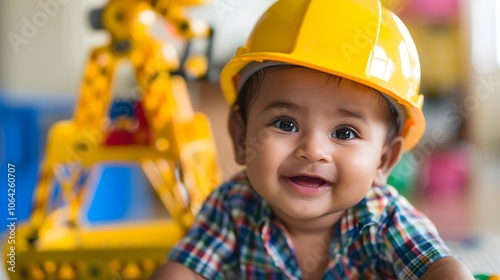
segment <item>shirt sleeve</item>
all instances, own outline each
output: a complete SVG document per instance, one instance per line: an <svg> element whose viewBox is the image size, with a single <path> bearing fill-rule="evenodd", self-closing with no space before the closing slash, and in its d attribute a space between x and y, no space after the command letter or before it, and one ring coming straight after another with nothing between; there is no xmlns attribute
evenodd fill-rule
<svg viewBox="0 0 500 280"><path fill-rule="evenodd" d="M235 259L234 255L236 243L233 225L230 216L227 202L227 188L220 187L213 192L205 201L192 226L185 236L183 237L169 253L168 259L183 264L207 279L223 279L222 271L226 270L233 265Z"/></svg>
<svg viewBox="0 0 500 280"><path fill-rule="evenodd" d="M404 197L398 196L388 210L387 221L387 226L381 235L385 246L385 256L396 273L398 279L419 279L431 264L444 257L453 255L450 250L439 235L434 225L426 216L411 205Z"/></svg>

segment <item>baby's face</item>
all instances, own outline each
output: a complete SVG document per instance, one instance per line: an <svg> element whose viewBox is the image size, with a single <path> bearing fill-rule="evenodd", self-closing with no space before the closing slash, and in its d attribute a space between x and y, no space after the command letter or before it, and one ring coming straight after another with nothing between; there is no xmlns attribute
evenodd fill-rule
<svg viewBox="0 0 500 280"><path fill-rule="evenodd" d="M281 70L267 70L259 92L249 107L246 131L246 158L247 172L254 189L270 203L274 211L296 219L308 219L340 212L355 205L363 198L374 183L374 179L383 162L383 156L386 145L387 121L387 104L374 90L356 85L349 81L333 81L323 74L303 68L293 68Z"/></svg>

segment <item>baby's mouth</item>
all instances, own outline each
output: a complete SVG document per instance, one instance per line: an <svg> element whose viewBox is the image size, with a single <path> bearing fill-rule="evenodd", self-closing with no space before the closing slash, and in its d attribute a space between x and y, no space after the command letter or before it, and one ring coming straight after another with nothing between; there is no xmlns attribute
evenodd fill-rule
<svg viewBox="0 0 500 280"><path fill-rule="evenodd" d="M291 177L288 177L292 182L298 185L306 187L316 188L321 187L325 187L326 181L322 179L313 177L305 176L295 176Z"/></svg>

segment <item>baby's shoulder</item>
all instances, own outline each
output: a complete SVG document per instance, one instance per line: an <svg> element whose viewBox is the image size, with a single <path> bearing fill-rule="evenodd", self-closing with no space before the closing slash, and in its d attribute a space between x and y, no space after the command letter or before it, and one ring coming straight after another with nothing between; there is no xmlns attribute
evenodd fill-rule
<svg viewBox="0 0 500 280"><path fill-rule="evenodd" d="M395 204L400 204L398 203L404 202L405 198L401 196L398 192L393 186L389 185L382 186L373 186L366 195L364 200L368 207L372 210L384 211L383 210Z"/></svg>
<svg viewBox="0 0 500 280"><path fill-rule="evenodd" d="M396 216L403 215L419 215L419 211L403 196L393 187L389 185L377 186L372 187L363 200L362 205L363 210L369 212L371 217L382 223L387 222L387 219L392 219Z"/></svg>
<svg viewBox="0 0 500 280"><path fill-rule="evenodd" d="M226 201L231 200L239 200L244 199L248 197L253 197L253 191L251 187L247 177L242 174L238 174L222 184L217 188L216 188L214 192L217 197L224 198Z"/></svg>
<svg viewBox="0 0 500 280"><path fill-rule="evenodd" d="M226 210L233 216L238 216L248 214L256 215L254 214L262 210L264 203L262 199L253 189L245 173L240 173L235 176L220 186L212 193L211 197L222 202L225 206Z"/></svg>

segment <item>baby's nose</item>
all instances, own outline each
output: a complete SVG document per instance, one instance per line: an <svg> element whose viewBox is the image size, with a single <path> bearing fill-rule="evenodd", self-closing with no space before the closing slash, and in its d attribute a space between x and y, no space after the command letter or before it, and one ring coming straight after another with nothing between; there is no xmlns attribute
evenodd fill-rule
<svg viewBox="0 0 500 280"><path fill-rule="evenodd" d="M300 140L295 150L295 157L301 160L306 160L312 163L317 162L322 162L327 163L332 161L332 156L331 152L332 146L331 140L328 136L321 133L315 132L305 134Z"/></svg>

